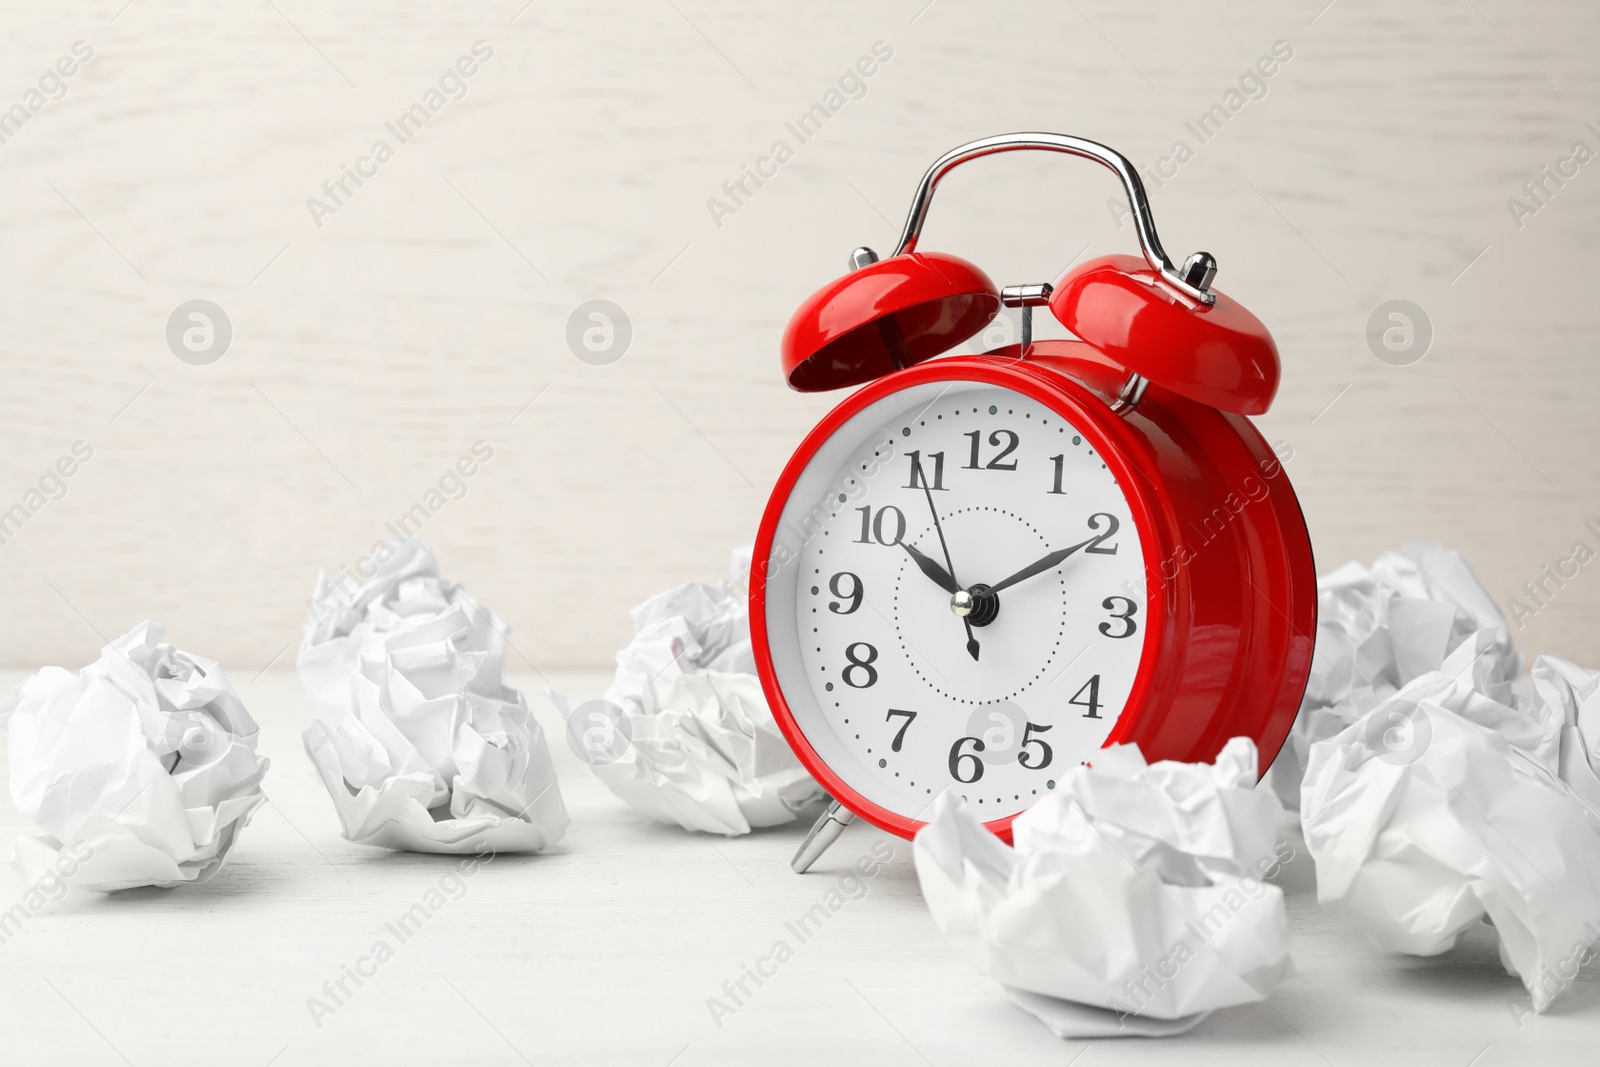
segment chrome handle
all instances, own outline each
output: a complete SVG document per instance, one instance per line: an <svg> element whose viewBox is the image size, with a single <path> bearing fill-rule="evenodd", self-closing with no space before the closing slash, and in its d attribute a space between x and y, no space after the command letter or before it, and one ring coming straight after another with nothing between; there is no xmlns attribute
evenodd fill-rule
<svg viewBox="0 0 1600 1067"><path fill-rule="evenodd" d="M1206 252L1196 252L1179 271L1162 248L1142 183L1132 163L1117 151L1093 141L1068 135L1036 132L998 135L970 142L946 153L931 165L920 182L895 255L915 252L937 182L962 163L988 155L1017 150L1036 150L1060 152L1099 162L1119 176L1130 203L1141 249L1147 262L1169 285L1192 299L1208 305L1214 304L1216 296L1207 289L1216 270L1215 260Z"/></svg>

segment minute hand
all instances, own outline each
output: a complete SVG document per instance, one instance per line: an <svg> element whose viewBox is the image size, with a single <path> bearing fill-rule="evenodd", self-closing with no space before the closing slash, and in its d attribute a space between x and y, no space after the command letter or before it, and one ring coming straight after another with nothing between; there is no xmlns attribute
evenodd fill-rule
<svg viewBox="0 0 1600 1067"><path fill-rule="evenodd" d="M988 593L996 593L1028 578L1055 568L1077 551L1094 542L1097 538L1092 538L1076 545L1053 552L1047 555L990 587Z"/></svg>

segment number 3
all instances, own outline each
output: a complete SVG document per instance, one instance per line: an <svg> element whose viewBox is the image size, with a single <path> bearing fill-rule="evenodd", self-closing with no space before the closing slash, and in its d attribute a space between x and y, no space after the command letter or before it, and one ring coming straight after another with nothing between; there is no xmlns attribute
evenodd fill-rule
<svg viewBox="0 0 1600 1067"><path fill-rule="evenodd" d="M1126 623L1126 628L1113 634L1110 622L1101 622L1098 627L1100 633L1114 639L1127 638L1137 631L1137 623L1132 619L1137 610L1137 605L1130 597L1114 596L1102 600L1102 608L1112 612L1111 618ZM1118 600L1126 604L1126 609L1120 614L1113 611Z"/></svg>

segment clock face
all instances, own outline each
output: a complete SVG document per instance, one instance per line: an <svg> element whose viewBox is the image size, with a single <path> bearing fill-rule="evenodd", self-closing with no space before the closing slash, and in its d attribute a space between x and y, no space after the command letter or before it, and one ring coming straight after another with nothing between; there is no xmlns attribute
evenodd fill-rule
<svg viewBox="0 0 1600 1067"><path fill-rule="evenodd" d="M1134 686L1147 634L1143 546L1126 495L1083 429L1040 402L1005 388L973 382L934 382L893 393L851 417L814 453L787 500L774 537L765 608L774 671L795 722L821 760L863 798L908 818L925 819L934 797L954 786L987 822L1016 814L1051 789L1066 770L1090 759L1111 732ZM953 609L954 589L970 596L965 617Z"/></svg>

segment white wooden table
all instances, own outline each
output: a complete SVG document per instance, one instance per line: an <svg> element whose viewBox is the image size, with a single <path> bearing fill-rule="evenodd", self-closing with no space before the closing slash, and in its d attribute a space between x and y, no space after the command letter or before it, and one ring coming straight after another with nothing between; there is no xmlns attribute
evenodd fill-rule
<svg viewBox="0 0 1600 1067"><path fill-rule="evenodd" d="M549 731L573 827L554 852L534 857L498 857L478 871L403 945L384 926L422 900L459 861L444 857L388 853L343 842L328 799L298 741L310 712L291 671L236 681L262 728L270 803L258 812L222 872L206 886L101 895L76 891L39 912L0 947L0 1062L22 1064L539 1064L882 1063L888 1065L1124 1063L1435 1065L1593 1063L1600 1024L1600 973L1591 967L1550 1015L1518 1020L1510 1005L1526 1003L1520 984L1500 971L1492 931L1481 927L1454 952L1429 960L1382 956L1316 905L1312 865L1302 846L1283 872L1298 973L1264 1004L1219 1011L1184 1038L1060 1042L945 945L922 903L908 845L895 839L895 858L803 945L784 926L815 905L879 835L865 825L851 828L809 876L792 875L787 863L805 830L799 826L732 839L709 838L646 822L610 795L569 751L536 676L519 677ZM795 953L719 1027L706 1005L781 937ZM318 1025L307 1006L383 937L398 947ZM568 693L599 694L604 676L551 676ZM7 841L26 828L8 801L0 806L0 837ZM19 877L4 875L6 908L23 892ZM0 675L7 691L22 675Z"/></svg>

